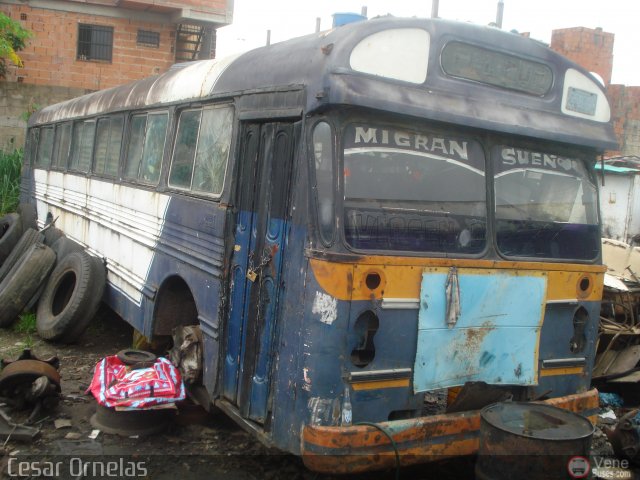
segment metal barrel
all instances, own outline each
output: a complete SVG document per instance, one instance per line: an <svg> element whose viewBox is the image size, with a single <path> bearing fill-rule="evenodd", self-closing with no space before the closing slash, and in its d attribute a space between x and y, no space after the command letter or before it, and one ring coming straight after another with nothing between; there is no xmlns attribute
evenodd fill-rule
<svg viewBox="0 0 640 480"><path fill-rule="evenodd" d="M520 478L531 480L562 480L589 477L590 466L588 458L594 427L589 420L575 413L548 405L522 402L501 402L482 408L478 457L476 463L475 472L477 480L510 480Z"/></svg>

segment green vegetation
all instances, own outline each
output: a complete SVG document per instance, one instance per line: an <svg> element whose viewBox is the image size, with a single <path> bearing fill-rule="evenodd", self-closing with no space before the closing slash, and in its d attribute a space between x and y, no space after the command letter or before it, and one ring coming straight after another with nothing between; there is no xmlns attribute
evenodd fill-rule
<svg viewBox="0 0 640 480"><path fill-rule="evenodd" d="M23 156L23 150L17 149L10 153L6 153L0 150L0 217L15 210L18 204L20 184L20 175Z"/></svg>
<svg viewBox="0 0 640 480"><path fill-rule="evenodd" d="M26 45L26 41L33 36L32 32L26 29L18 22L6 16L5 14L0 12L0 78L6 77L6 59L18 67L22 67L22 61L18 55L17 52L23 49Z"/></svg>
<svg viewBox="0 0 640 480"><path fill-rule="evenodd" d="M30 335L36 333L36 317L35 313L25 313L20 316L18 320L13 326L13 330L17 333L27 334L30 339Z"/></svg>

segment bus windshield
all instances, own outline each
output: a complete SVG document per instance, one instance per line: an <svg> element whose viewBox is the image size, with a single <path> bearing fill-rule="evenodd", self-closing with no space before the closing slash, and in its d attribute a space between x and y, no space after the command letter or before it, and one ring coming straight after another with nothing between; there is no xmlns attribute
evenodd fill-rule
<svg viewBox="0 0 640 480"><path fill-rule="evenodd" d="M425 131L410 131L389 127L355 124L349 124L345 130L344 145L344 205L346 242L353 248L422 252L475 254L483 250L486 242L485 159L480 145L473 140Z"/></svg>
<svg viewBox="0 0 640 480"><path fill-rule="evenodd" d="M599 250L599 235L597 211L597 191L583 160L548 153L537 152L501 145L493 148L492 155L495 178L494 184L497 243L499 251L506 256L554 258L559 259L592 260L597 257Z"/></svg>

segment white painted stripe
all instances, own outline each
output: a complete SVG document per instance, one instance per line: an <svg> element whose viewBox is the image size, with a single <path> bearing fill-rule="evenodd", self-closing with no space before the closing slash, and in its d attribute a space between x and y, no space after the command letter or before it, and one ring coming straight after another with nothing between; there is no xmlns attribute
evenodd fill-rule
<svg viewBox="0 0 640 480"><path fill-rule="evenodd" d="M42 226L48 212L57 218L56 225L68 236L89 248L92 253L107 258L108 282L137 304L141 305L143 288L146 283L155 253L155 248L164 225L165 217L171 196L124 185L115 185L111 183L78 175L34 169L38 217Z"/></svg>

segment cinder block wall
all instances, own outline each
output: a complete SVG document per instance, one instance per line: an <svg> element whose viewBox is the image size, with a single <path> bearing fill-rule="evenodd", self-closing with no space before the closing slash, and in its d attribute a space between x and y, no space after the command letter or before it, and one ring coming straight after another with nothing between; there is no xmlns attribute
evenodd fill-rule
<svg viewBox="0 0 640 480"><path fill-rule="evenodd" d="M175 25L144 22L127 19L52 10L41 8L32 8L26 5L2 4L0 10L34 32L35 36L29 42L29 46L19 53L24 62L24 68L11 68L7 81L43 85L51 85L96 90L112 87L166 71L174 62ZM112 62L100 61L85 61L77 59L78 25L85 24L109 26L114 28L113 40ZM160 45L156 48L137 44L137 29L159 32L160 36Z"/></svg>
<svg viewBox="0 0 640 480"><path fill-rule="evenodd" d="M25 138L27 117L34 109L66 100L89 92L91 90L68 87L47 86L8 82L0 82L0 150L11 151L15 148L23 147Z"/></svg>

